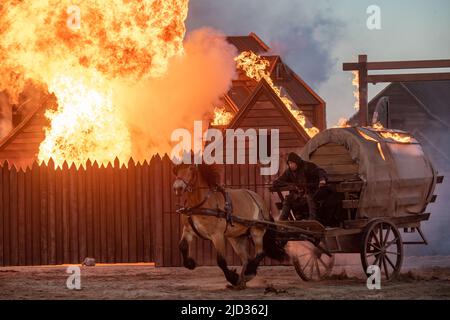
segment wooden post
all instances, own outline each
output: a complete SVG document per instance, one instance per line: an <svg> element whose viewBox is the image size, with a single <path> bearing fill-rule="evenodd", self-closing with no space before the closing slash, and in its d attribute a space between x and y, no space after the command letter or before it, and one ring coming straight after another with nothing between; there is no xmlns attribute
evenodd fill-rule
<svg viewBox="0 0 450 320"><path fill-rule="evenodd" d="M368 73L367 68L367 55L358 55L359 71L358 69L359 77L359 126L368 126L368 88L367 77Z"/></svg>

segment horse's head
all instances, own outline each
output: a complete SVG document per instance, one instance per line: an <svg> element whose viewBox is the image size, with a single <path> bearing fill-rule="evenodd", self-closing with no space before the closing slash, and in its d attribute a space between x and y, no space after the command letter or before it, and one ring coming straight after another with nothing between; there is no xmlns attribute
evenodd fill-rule
<svg viewBox="0 0 450 320"><path fill-rule="evenodd" d="M173 184L173 189L176 196L180 196L186 192L192 192L194 188L198 181L198 171L196 165L184 164L179 165L175 166L173 172L177 176Z"/></svg>

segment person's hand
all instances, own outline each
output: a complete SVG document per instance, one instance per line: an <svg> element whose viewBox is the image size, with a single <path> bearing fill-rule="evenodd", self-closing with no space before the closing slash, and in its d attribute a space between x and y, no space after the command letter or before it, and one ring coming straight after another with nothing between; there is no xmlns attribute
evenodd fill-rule
<svg viewBox="0 0 450 320"><path fill-rule="evenodd" d="M322 180L324 179L320 180L319 185L319 187L322 187L326 185L326 180Z"/></svg>

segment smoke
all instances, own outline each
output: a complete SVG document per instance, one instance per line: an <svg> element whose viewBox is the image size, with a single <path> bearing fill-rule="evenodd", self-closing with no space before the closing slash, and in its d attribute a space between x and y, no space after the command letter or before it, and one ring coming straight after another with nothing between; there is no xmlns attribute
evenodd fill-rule
<svg viewBox="0 0 450 320"><path fill-rule="evenodd" d="M311 1L282 1L275 3L270 0L249 0L244 2L239 0L217 1L198 0L191 1L187 24L188 30L197 28L205 25L213 27L223 31L228 35L246 35L250 32L254 32L273 49L269 54L278 54L282 56L283 60L304 78L311 86L316 86L327 79L334 62L328 49L339 39L342 27L342 22L332 17L329 2Z"/></svg>
<svg viewBox="0 0 450 320"><path fill-rule="evenodd" d="M39 160L47 161L51 156L57 165L65 161L82 163L89 159L104 163L116 157L125 162L129 156L139 159L149 159L155 152L164 153L170 151L170 137L173 130L182 127L190 128L195 120L206 120L221 96L228 90L235 72L234 58L236 54L235 48L228 44L223 35L210 29L195 30L185 39L185 21L188 10L188 0L140 1L114 0L105 4L95 1L74 1L80 16L69 14L72 1L66 0L21 1L7 0L0 7L0 92L6 89L12 104L20 105L29 79L43 84L48 92L55 95L59 105L56 111L45 113L51 120L51 128L47 130L44 142L40 144ZM78 20L78 28L71 25Z"/></svg>
<svg viewBox="0 0 450 320"><path fill-rule="evenodd" d="M209 122L213 108L213 104L217 104L221 96L230 88L232 79L235 75L235 63L233 59L237 54L235 47L227 42L224 35L211 29L203 28L188 33L184 46L185 51L183 55L175 57L171 60L166 74L159 78L151 79L132 86L121 83L117 83L115 100L130 130L133 144L133 157L137 159L144 159L157 152L162 153L170 152L172 146L170 139L172 131L178 128L186 128L192 132L194 120L204 120Z"/></svg>

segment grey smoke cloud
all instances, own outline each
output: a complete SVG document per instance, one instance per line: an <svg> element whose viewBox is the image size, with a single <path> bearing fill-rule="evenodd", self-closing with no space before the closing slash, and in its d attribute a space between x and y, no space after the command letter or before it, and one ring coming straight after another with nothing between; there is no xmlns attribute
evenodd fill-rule
<svg viewBox="0 0 450 320"><path fill-rule="evenodd" d="M191 0L189 14L187 23L188 29L195 29L199 27L208 26L216 28L229 35L246 35L250 32L254 32L270 45L274 54L280 54L286 62L310 84L315 88L329 77L333 63L333 59L328 50L330 45L337 40L344 24L330 15L328 0L318 4L311 1L287 1L253 0L246 1L238 0L217 1L205 0Z"/></svg>
<svg viewBox="0 0 450 320"><path fill-rule="evenodd" d="M252 31L256 33L273 47L295 71L317 91L327 103L327 122L329 127L335 125L340 117L350 117L354 112L353 106L354 102L351 73L342 71L342 62L357 61L357 54L367 54L370 61L399 60L448 59L450 50L450 20L447 15L450 10L450 0L432 0L428 1L412 0L357 0L280 0L276 1L266 0L191 0L187 25L189 29L205 26L217 28L228 34L247 34ZM368 17L366 10L371 5L378 5L381 10L381 30L369 30L366 25ZM369 97L374 97L386 84L369 85Z"/></svg>

